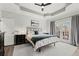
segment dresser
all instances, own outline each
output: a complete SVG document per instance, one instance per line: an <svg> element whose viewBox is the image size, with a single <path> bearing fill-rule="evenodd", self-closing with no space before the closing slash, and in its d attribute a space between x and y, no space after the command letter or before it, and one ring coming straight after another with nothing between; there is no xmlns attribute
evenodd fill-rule
<svg viewBox="0 0 79 59"><path fill-rule="evenodd" d="M15 45L23 44L27 42L24 41L26 40L25 35L26 34L16 34L14 37L14 41Z"/></svg>
<svg viewBox="0 0 79 59"><path fill-rule="evenodd" d="M0 56L4 56L4 33L0 32Z"/></svg>

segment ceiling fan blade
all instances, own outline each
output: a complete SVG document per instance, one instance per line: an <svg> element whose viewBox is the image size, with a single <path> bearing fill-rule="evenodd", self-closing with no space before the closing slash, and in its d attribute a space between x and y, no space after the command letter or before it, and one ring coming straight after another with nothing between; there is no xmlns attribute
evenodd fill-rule
<svg viewBox="0 0 79 59"><path fill-rule="evenodd" d="M42 6L39 4L35 3L35 5Z"/></svg>
<svg viewBox="0 0 79 59"><path fill-rule="evenodd" d="M44 6L46 6L51 4L53 3L48 3L44 4Z"/></svg>
<svg viewBox="0 0 79 59"><path fill-rule="evenodd" d="M42 3L41 6L44 6L44 3Z"/></svg>

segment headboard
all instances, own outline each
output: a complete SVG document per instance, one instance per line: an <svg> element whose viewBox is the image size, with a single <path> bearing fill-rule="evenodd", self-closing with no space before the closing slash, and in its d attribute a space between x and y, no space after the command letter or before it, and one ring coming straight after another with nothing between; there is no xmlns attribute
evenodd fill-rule
<svg viewBox="0 0 79 59"><path fill-rule="evenodd" d="M27 35L29 31L30 33L34 34L36 34L34 33L38 34L36 33L40 31L40 28L32 27L27 27L26 30Z"/></svg>

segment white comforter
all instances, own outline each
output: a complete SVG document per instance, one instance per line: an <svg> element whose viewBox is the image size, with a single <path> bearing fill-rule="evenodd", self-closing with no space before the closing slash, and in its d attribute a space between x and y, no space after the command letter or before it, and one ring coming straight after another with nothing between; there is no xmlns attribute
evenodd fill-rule
<svg viewBox="0 0 79 59"><path fill-rule="evenodd" d="M59 38L55 37L52 37L48 38L41 40L37 42L36 43L34 48L34 52L35 51L39 48L43 46L45 46L51 43L54 43L60 40Z"/></svg>

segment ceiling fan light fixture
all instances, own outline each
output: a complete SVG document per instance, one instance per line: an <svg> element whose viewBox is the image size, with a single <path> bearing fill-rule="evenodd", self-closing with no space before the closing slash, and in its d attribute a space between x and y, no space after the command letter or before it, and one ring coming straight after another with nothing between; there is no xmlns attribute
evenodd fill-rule
<svg viewBox="0 0 79 59"><path fill-rule="evenodd" d="M41 11L44 11L44 7L49 5L53 3L42 3L40 4L36 3L34 4L41 7Z"/></svg>
<svg viewBox="0 0 79 59"><path fill-rule="evenodd" d="M44 6L40 7L43 9L40 10L44 11Z"/></svg>
<svg viewBox="0 0 79 59"><path fill-rule="evenodd" d="M41 7L44 8L44 6Z"/></svg>

